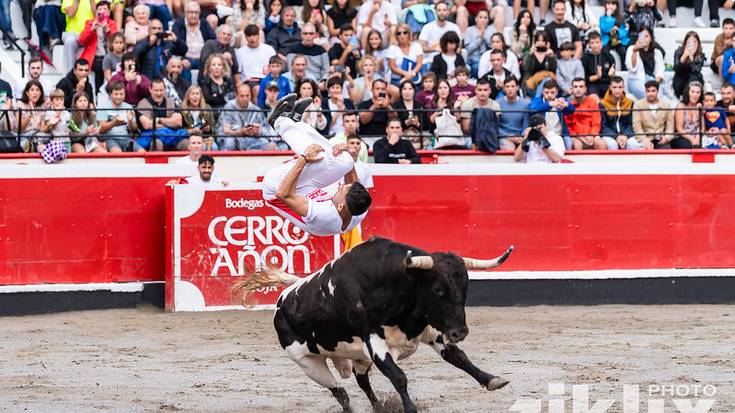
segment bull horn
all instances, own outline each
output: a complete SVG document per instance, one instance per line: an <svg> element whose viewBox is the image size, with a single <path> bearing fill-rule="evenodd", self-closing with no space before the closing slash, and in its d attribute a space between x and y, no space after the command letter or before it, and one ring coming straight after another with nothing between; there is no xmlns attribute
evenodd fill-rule
<svg viewBox="0 0 735 413"><path fill-rule="evenodd" d="M503 254L493 259L487 260L483 260L463 257L464 262L467 269L487 269L496 267L500 265L510 256L513 251L514 247L510 246Z"/></svg>
<svg viewBox="0 0 735 413"><path fill-rule="evenodd" d="M414 268L426 270L432 269L434 264L432 256L423 256L413 257L411 249L406 254L405 264L407 268Z"/></svg>

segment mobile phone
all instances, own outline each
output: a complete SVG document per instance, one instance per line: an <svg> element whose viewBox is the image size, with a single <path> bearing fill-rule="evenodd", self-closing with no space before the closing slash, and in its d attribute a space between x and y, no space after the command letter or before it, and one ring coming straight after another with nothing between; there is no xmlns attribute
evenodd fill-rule
<svg viewBox="0 0 735 413"><path fill-rule="evenodd" d="M385 98L387 96L386 93L387 92L380 92L378 95L379 98Z"/></svg>
<svg viewBox="0 0 735 413"><path fill-rule="evenodd" d="M349 41L349 45L353 46L354 47L358 47L359 45L359 41L357 37L358 36L352 35L354 36L350 36Z"/></svg>
<svg viewBox="0 0 735 413"><path fill-rule="evenodd" d="M345 66L343 65L335 65L334 67L334 71L337 73L344 73L345 71Z"/></svg>

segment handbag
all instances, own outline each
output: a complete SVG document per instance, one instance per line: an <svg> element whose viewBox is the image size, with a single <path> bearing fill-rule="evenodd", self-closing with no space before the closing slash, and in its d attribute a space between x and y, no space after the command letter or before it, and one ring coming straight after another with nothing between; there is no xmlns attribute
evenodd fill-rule
<svg viewBox="0 0 735 413"><path fill-rule="evenodd" d="M435 122L436 124L435 134L437 138L434 144L434 149L453 146L467 147L467 139L464 135L458 121L451 113L449 109L446 108L442 110L442 114L436 118Z"/></svg>

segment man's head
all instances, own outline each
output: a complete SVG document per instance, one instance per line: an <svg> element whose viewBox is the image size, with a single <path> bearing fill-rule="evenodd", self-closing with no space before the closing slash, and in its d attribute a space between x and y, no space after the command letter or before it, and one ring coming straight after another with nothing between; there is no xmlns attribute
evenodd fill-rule
<svg viewBox="0 0 735 413"><path fill-rule="evenodd" d="M88 77L90 69L90 66L88 61L82 58L75 61L73 70L75 78L78 80L84 79Z"/></svg>
<svg viewBox="0 0 735 413"><path fill-rule="evenodd" d="M703 106L706 108L714 108L716 105L717 101L715 93L711 92L705 92L703 95Z"/></svg>
<svg viewBox="0 0 735 413"><path fill-rule="evenodd" d="M561 44L560 49L560 55L563 60L571 60L574 55L576 48L574 44L570 42L565 42Z"/></svg>
<svg viewBox="0 0 735 413"><path fill-rule="evenodd" d="M190 26L195 26L200 24L200 18L201 10L199 5L196 1L192 0L186 3L185 8L185 13L186 23Z"/></svg>
<svg viewBox="0 0 735 413"><path fill-rule="evenodd" d="M214 158L209 155L200 155L198 162L198 171L200 175L200 179L205 182L210 182L214 169Z"/></svg>
<svg viewBox="0 0 735 413"><path fill-rule="evenodd" d="M529 125L531 128L539 130L542 134L542 135L546 136L547 131L546 126L546 120L544 114L538 113L531 116L529 120Z"/></svg>
<svg viewBox="0 0 735 413"><path fill-rule="evenodd" d="M307 61L304 55L297 55L292 59L291 70L292 74L297 78L302 78L305 74L307 66Z"/></svg>
<svg viewBox="0 0 735 413"><path fill-rule="evenodd" d="M372 200L370 195L366 188L359 182L355 182L347 185L341 185L332 199L335 206L339 212L345 211L354 216L358 216L363 214L367 211L371 204Z"/></svg>
<svg viewBox="0 0 735 413"><path fill-rule="evenodd" d="M346 136L346 143L352 154L355 161L357 160L359 153L361 149L362 141L359 135L355 133L351 133Z"/></svg>
<svg viewBox="0 0 735 413"><path fill-rule="evenodd" d="M735 33L735 21L731 18L725 18L722 22L722 29L724 36L722 37L726 38L724 39L731 38L732 34Z"/></svg>
<svg viewBox="0 0 735 413"><path fill-rule="evenodd" d="M303 46L309 47L314 45L314 41L317 35L316 28L312 23L307 22L303 26L301 33L301 42Z"/></svg>
<svg viewBox="0 0 735 413"><path fill-rule="evenodd" d="M232 30L231 26L227 24L224 24L217 27L216 32L216 36L219 43L224 46L228 46L232 38Z"/></svg>
<svg viewBox="0 0 735 413"><path fill-rule="evenodd" d="M394 118L389 120L386 126L386 135L388 140L399 138L402 136L403 132L401 123L400 119Z"/></svg>
<svg viewBox="0 0 735 413"><path fill-rule="evenodd" d="M444 23L448 19L450 12L448 4L443 0L441 0L435 3L435 7L436 17L439 22Z"/></svg>
<svg viewBox="0 0 735 413"><path fill-rule="evenodd" d="M339 38L342 44L345 46L349 44L349 40L355 33L353 28L351 24L349 23L344 23L339 29Z"/></svg>
<svg viewBox="0 0 735 413"><path fill-rule="evenodd" d="M162 33L163 31L163 26L160 20L156 19L151 19L149 22L149 33L152 34Z"/></svg>
<svg viewBox="0 0 735 413"><path fill-rule="evenodd" d="M596 55L600 54L602 50L602 43L600 34L596 32L591 32L588 36L588 47L591 52Z"/></svg>
<svg viewBox="0 0 735 413"><path fill-rule="evenodd" d="M556 99L558 95L559 89L557 82L553 80L549 80L544 84L542 92L543 92L543 99L548 102Z"/></svg>
<svg viewBox="0 0 735 413"><path fill-rule="evenodd" d="M586 96L587 90L586 82L584 78L574 78L571 83L572 93L571 91L572 96L575 100L580 101Z"/></svg>
<svg viewBox="0 0 735 413"><path fill-rule="evenodd" d="M346 112L343 116L343 121L344 133L348 136L357 132L359 124L358 116L357 112Z"/></svg>
<svg viewBox="0 0 735 413"><path fill-rule="evenodd" d="M566 5L566 0L555 0L553 4L553 9L554 21L557 23L562 23L565 21Z"/></svg>
<svg viewBox="0 0 735 413"><path fill-rule="evenodd" d="M489 80L483 77L478 80L475 86L475 93L477 100L481 105L485 105L489 101L491 93L491 88Z"/></svg>
<svg viewBox="0 0 735 413"><path fill-rule="evenodd" d="M189 137L188 144L188 150L192 159L198 160L200 157L204 147L203 137L199 135L194 134Z"/></svg>
<svg viewBox="0 0 735 413"><path fill-rule="evenodd" d="M109 85L109 95L112 102L115 106L120 106L123 102L125 98L125 89L123 83L118 81L115 81Z"/></svg>
<svg viewBox="0 0 735 413"><path fill-rule="evenodd" d="M386 97L387 84L383 79L377 79L373 81L371 88L373 99L374 101L382 97Z"/></svg>
<svg viewBox="0 0 735 413"><path fill-rule="evenodd" d="M495 49L491 51L490 58L492 69L495 73L500 73L504 71L503 66L505 63L505 57L503 51Z"/></svg>
<svg viewBox="0 0 735 413"><path fill-rule="evenodd" d="M288 7L284 7L282 13L281 17L281 21L284 27L292 27L294 24L296 17L296 13L294 8L290 6Z"/></svg>
<svg viewBox="0 0 735 413"><path fill-rule="evenodd" d="M248 83L244 83L237 87L236 103L239 108L247 108L251 99L252 95L251 87Z"/></svg>
<svg viewBox="0 0 735 413"><path fill-rule="evenodd" d="M260 30L258 26L253 24L249 24L244 28L244 33L248 48L255 49L259 47L260 43Z"/></svg>
<svg viewBox="0 0 735 413"><path fill-rule="evenodd" d="M621 99L624 95L624 81L620 76L615 76L611 78L611 82L609 88L609 92L614 99Z"/></svg>
<svg viewBox="0 0 735 413"><path fill-rule="evenodd" d="M183 69L183 64L181 58L177 56L171 56L168 61L166 67L167 73L167 77L175 82L181 76Z"/></svg>
<svg viewBox="0 0 735 413"><path fill-rule="evenodd" d="M645 90L646 98L649 103L655 103L658 99L659 87L659 83L654 80L645 82Z"/></svg>
<svg viewBox="0 0 735 413"><path fill-rule="evenodd" d="M519 85L519 80L513 75L509 75L511 76L507 76L503 84L503 91L505 95L507 100L514 101L518 97Z"/></svg>
<svg viewBox="0 0 735 413"><path fill-rule="evenodd" d="M164 101L165 97L165 86L164 81L160 78L154 78L151 83L149 90L151 97L156 103L160 103Z"/></svg>
<svg viewBox="0 0 735 413"><path fill-rule="evenodd" d="M728 106L734 103L733 101L735 89L732 84L724 83L720 89L721 99L724 105Z"/></svg>
<svg viewBox="0 0 735 413"><path fill-rule="evenodd" d="M35 56L30 59L28 67L30 79L35 80L39 79L43 73L44 66L43 65L43 60L39 56Z"/></svg>

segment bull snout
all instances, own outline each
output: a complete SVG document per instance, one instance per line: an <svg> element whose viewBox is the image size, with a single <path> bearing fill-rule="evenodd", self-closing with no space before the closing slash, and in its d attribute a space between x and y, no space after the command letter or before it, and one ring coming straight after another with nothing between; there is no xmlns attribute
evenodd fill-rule
<svg viewBox="0 0 735 413"><path fill-rule="evenodd" d="M463 327L456 328L448 331L446 335L450 343L456 343L460 342L465 339L469 331L467 326L461 326Z"/></svg>

